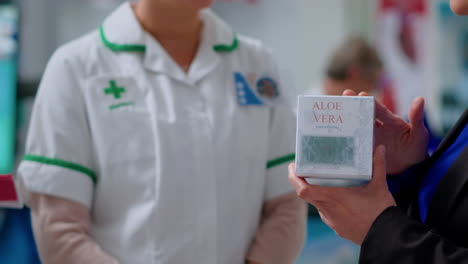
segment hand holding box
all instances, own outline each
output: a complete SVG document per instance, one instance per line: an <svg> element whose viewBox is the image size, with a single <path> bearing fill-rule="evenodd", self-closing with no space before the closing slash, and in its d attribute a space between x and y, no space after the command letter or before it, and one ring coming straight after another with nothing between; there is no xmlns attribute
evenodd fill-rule
<svg viewBox="0 0 468 264"><path fill-rule="evenodd" d="M296 172L298 176L317 179L322 179L317 184L328 185L344 184L339 180L345 180L347 185L351 180L359 183L371 180L372 176L373 134L375 116L374 115L374 98L367 96L299 96L298 101L296 150Z"/></svg>

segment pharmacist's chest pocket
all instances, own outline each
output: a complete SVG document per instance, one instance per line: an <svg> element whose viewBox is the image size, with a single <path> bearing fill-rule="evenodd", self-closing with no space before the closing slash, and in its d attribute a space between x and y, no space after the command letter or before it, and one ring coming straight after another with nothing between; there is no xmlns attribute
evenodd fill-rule
<svg viewBox="0 0 468 264"><path fill-rule="evenodd" d="M140 160L154 158L154 150L152 124L152 116L148 108L146 100L148 96L144 87L139 87L136 81L132 77L126 78L124 77L114 78L107 76L97 77L89 81L86 93L90 119L90 124L93 137L100 160L105 162L109 165L127 163L131 163Z"/></svg>

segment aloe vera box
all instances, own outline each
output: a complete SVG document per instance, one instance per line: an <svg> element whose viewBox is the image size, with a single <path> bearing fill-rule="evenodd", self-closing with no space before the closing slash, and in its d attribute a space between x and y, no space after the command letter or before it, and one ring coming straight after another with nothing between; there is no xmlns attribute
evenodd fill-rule
<svg viewBox="0 0 468 264"><path fill-rule="evenodd" d="M350 181L363 182L371 180L372 176L373 144L373 132L375 119L374 110L374 97L360 96L306 96L300 95L298 99L296 148L296 174L302 177L320 179L319 184L327 185L326 180L339 182L344 180L349 183Z"/></svg>

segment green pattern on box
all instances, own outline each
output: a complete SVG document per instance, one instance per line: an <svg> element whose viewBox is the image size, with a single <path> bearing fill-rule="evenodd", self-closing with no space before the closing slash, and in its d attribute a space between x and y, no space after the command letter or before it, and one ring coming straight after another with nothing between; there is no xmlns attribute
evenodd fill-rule
<svg viewBox="0 0 468 264"><path fill-rule="evenodd" d="M300 161L302 166L319 165L354 166L354 137L335 137L313 136L302 136L301 141L301 152L302 156Z"/></svg>

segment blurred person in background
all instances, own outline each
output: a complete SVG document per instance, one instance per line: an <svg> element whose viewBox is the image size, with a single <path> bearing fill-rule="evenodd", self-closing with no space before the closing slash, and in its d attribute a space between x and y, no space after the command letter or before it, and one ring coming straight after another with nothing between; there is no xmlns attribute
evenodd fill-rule
<svg viewBox="0 0 468 264"><path fill-rule="evenodd" d="M338 96L348 89L356 92L365 91L373 95L380 96L379 87L379 82L383 73L383 64L377 52L363 37L353 36L345 40L332 54L324 70L325 75L325 79L320 86L312 88L309 92L313 93Z"/></svg>
<svg viewBox="0 0 468 264"><path fill-rule="evenodd" d="M339 45L331 55L328 62L325 67L324 74L325 80L321 84L311 88L307 93L310 94L321 94L335 96L339 96L346 90L351 90L357 93L364 91L374 96L385 104L390 110L394 111L396 102L392 87L392 83L386 76L383 62L376 48L363 37L359 36L350 36Z"/></svg>
<svg viewBox="0 0 468 264"><path fill-rule="evenodd" d="M325 68L325 79L322 84L316 86L306 92L306 94L315 95L324 95L339 96L346 90L351 90L357 94L362 91L374 96L386 106L390 111L395 112L396 108L396 102L392 87L393 83L386 77L384 64L377 51L367 40L362 37L356 36L351 36L344 41L332 54ZM432 153L437 147L442 139L432 130L425 117L424 121L429 133L429 152Z"/></svg>
<svg viewBox="0 0 468 264"><path fill-rule="evenodd" d="M409 122L405 121L377 101L376 106L376 118L378 122L375 131L376 148L374 152L374 168L372 181L367 185L355 188L325 187L310 185L295 174L294 164L290 164L289 173L290 182L294 185L299 196L318 208L322 220L341 236L361 246L360 263L373 264L391 264L395 263L412 264L426 263L443 264L468 263L468 181L468 108L431 156L428 156L428 133L424 123L424 99L418 98L413 101L409 115ZM453 11L459 15L468 15L468 0L450 0ZM390 191L387 181L392 182L398 187ZM355 96L355 92L348 90L342 95ZM368 95L364 92L359 95Z"/></svg>
<svg viewBox="0 0 468 264"><path fill-rule="evenodd" d="M334 51L331 55L324 69L324 81L318 85L314 85L305 93L313 95L324 95L339 96L346 90L351 90L357 93L364 91L374 96L381 101L388 107L393 110L395 107L395 103L391 88L391 83L385 75L384 70L384 65L377 51L365 38L358 36L350 36L341 43Z"/></svg>
<svg viewBox="0 0 468 264"><path fill-rule="evenodd" d="M34 233L42 261L47 264L72 263L237 264L245 263L280 264L293 263L302 246L305 234L306 203L297 198L287 180L286 163L294 158L295 119L284 102L272 56L259 41L235 34L225 23L208 9L213 0L141 0L135 4L125 3L107 18L99 29L58 49L50 60L41 83L32 116L25 156L18 170L31 208Z"/></svg>

